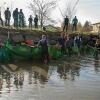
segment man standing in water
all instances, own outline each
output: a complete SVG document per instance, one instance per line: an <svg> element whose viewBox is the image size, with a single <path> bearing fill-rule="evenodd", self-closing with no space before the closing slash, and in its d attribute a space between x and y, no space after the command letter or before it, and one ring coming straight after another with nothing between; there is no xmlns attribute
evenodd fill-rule
<svg viewBox="0 0 100 100"><path fill-rule="evenodd" d="M72 31L77 31L77 26L78 20L76 16L75 16L73 20L72 21L73 26L72 27Z"/></svg>
<svg viewBox="0 0 100 100"><path fill-rule="evenodd" d="M58 37L58 42L61 48L61 52L62 54L66 54L66 43L65 34L63 33L61 33L61 37L59 39Z"/></svg>
<svg viewBox="0 0 100 100"><path fill-rule="evenodd" d="M67 15L65 19L64 18L64 23L63 32L65 30L67 33L69 21L69 19Z"/></svg>
<svg viewBox="0 0 100 100"><path fill-rule="evenodd" d="M10 26L11 13L9 10L9 8L7 8L4 13L5 15L5 26Z"/></svg>
<svg viewBox="0 0 100 100"><path fill-rule="evenodd" d="M46 35L42 35L42 39L39 41L38 46L40 46L42 51L41 54L42 59L41 60L43 63L49 63L49 57L48 46L47 39ZM45 61L46 61L47 62L45 62Z"/></svg>

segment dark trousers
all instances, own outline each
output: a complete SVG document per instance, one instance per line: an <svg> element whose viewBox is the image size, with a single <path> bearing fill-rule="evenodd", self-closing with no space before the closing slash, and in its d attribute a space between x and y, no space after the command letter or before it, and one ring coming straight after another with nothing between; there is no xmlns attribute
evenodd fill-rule
<svg viewBox="0 0 100 100"><path fill-rule="evenodd" d="M18 18L14 19L14 27L18 28L18 19L16 19Z"/></svg>
<svg viewBox="0 0 100 100"><path fill-rule="evenodd" d="M42 50L42 56L41 54L42 58L41 61L44 63L45 60L47 60L47 64L50 60L49 57L48 49L46 50Z"/></svg>
<svg viewBox="0 0 100 100"><path fill-rule="evenodd" d="M65 46L62 46L61 48L61 52L62 54L66 54L66 50Z"/></svg>
<svg viewBox="0 0 100 100"><path fill-rule="evenodd" d="M66 33L68 29L68 24L65 24L63 28L63 32L65 29Z"/></svg>
<svg viewBox="0 0 100 100"><path fill-rule="evenodd" d="M1 17L0 19L2 27L3 25L3 21Z"/></svg>
<svg viewBox="0 0 100 100"><path fill-rule="evenodd" d="M32 22L29 22L29 28L33 29L32 28Z"/></svg>
<svg viewBox="0 0 100 100"><path fill-rule="evenodd" d="M35 24L35 28L38 28L38 24L36 22Z"/></svg>
<svg viewBox="0 0 100 100"><path fill-rule="evenodd" d="M5 26L10 26L10 19L5 19Z"/></svg>
<svg viewBox="0 0 100 100"><path fill-rule="evenodd" d="M77 31L77 24L73 24L72 31Z"/></svg>
<svg viewBox="0 0 100 100"><path fill-rule="evenodd" d="M24 27L24 21L25 20L21 19L19 21L19 27Z"/></svg>

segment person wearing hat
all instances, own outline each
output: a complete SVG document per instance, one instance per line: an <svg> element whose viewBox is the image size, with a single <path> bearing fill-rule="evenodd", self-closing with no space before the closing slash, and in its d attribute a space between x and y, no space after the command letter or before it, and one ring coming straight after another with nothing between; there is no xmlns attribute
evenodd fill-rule
<svg viewBox="0 0 100 100"><path fill-rule="evenodd" d="M38 48L40 46L42 50L41 55L42 59L41 60L44 64L46 59L46 63L50 62L49 61L49 58L48 45L47 39L46 35L42 35L42 37L40 41L38 43Z"/></svg>

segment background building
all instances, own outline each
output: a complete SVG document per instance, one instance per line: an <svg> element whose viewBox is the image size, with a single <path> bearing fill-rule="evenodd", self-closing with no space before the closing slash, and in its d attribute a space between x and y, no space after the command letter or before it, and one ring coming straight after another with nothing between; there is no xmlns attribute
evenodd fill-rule
<svg viewBox="0 0 100 100"><path fill-rule="evenodd" d="M100 22L92 24L93 28L93 32L100 32Z"/></svg>

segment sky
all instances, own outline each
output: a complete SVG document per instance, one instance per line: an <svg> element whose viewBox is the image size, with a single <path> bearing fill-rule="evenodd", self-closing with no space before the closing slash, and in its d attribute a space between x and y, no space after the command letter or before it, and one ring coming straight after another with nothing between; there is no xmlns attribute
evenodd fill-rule
<svg viewBox="0 0 100 100"><path fill-rule="evenodd" d="M100 0L79 0L79 2L77 6L77 10L75 16L77 16L77 17L80 23L81 22L83 25L87 19L89 21L92 23L95 23L100 22L100 11L99 13L100 7ZM4 16L4 10L8 7L10 8L11 12L16 8L23 9L24 15L25 13L26 21L27 22L28 22L28 18L30 14L31 14L33 13L29 10L28 6L29 2L29 0L0 0L0 5L3 19L4 19L3 14ZM56 8L55 8L50 15L52 19L56 20L57 22L57 26L61 26L60 25L63 20L63 18L61 12L63 12L64 8L69 0L58 0L57 6L60 6ZM73 4L75 0L71 0L72 2ZM61 11L60 13L59 9L60 7ZM13 22L13 18L11 21ZM34 15L33 16L34 18Z"/></svg>

